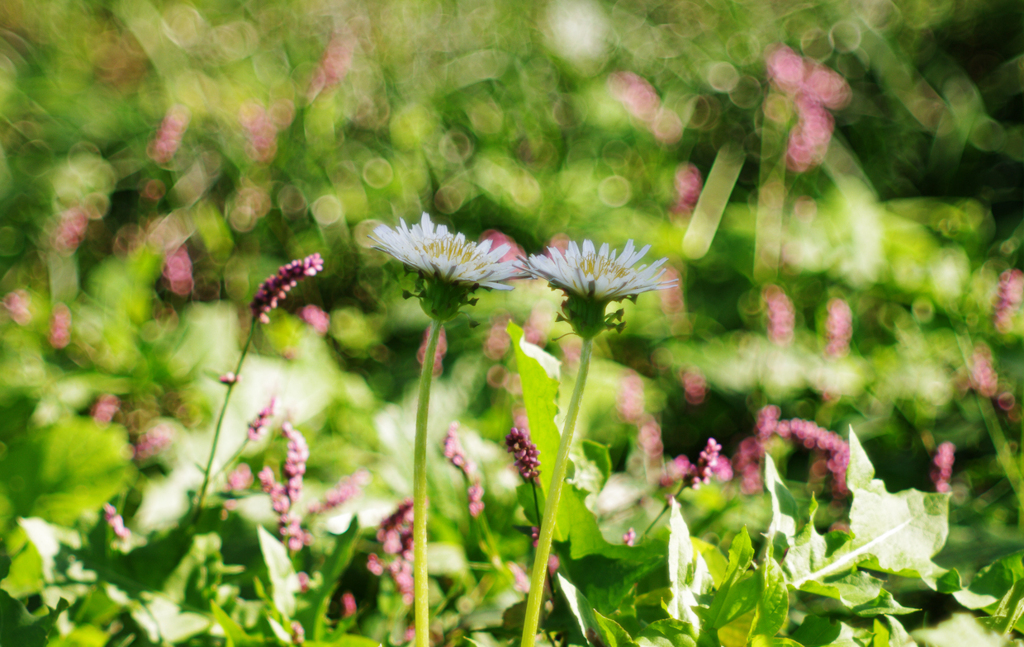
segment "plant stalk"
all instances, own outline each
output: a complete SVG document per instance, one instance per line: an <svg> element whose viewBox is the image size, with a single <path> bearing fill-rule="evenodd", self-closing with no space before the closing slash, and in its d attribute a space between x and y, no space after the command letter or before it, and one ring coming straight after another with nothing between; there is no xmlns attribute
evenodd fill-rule
<svg viewBox="0 0 1024 647"><path fill-rule="evenodd" d="M568 463L568 456L580 407L583 392L588 375L593 345L593 338L585 338L583 342L575 388L567 412L558 452L545 505L543 518L541 522L524 622L522 647L533 647L538 629L541 605L544 595L544 585L556 521L556 516Z"/></svg>
<svg viewBox="0 0 1024 647"><path fill-rule="evenodd" d="M193 516L193 524L197 521L200 515L210 481L210 476L218 445L221 431L226 412L231 395L238 381L242 365L249 349L255 333L257 320L254 316L251 324L249 333L234 372L235 380L227 385L227 390L224 400L216 425L210 454L204 472L204 479L196 500Z"/></svg>
<svg viewBox="0 0 1024 647"><path fill-rule="evenodd" d="M427 446L427 424L430 390L433 374L435 356L442 323L436 320L432 320L420 376L414 452L414 521L413 525L414 545L414 595L415 647L429 647L429 622L427 548L427 472L426 468Z"/></svg>

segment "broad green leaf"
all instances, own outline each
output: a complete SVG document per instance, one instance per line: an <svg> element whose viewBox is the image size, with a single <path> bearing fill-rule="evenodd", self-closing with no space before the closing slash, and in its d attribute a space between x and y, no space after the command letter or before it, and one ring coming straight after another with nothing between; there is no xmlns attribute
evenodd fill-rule
<svg viewBox="0 0 1024 647"><path fill-rule="evenodd" d="M803 647L801 644L791 639L782 637L771 637L764 635L755 635L750 642L751 647Z"/></svg>
<svg viewBox="0 0 1024 647"><path fill-rule="evenodd" d="M636 638L636 644L640 647L698 647L698 635L694 625L675 619L668 619L649 624Z"/></svg>
<svg viewBox="0 0 1024 647"><path fill-rule="evenodd" d="M517 368L520 376L524 404L529 422L531 439L538 448L541 465L539 483L542 491L547 492L550 486L551 470L556 458L560 441L560 434L555 423L557 412L557 394L559 386L558 371L558 361L538 347L522 339L523 330L511 321L506 328L515 350Z"/></svg>
<svg viewBox="0 0 1024 647"><path fill-rule="evenodd" d="M781 567L770 557L764 560L758 571L758 578L760 582L760 597L757 601L755 613L750 632L751 638L758 636L773 637L785 626L788 620L789 602L789 594Z"/></svg>
<svg viewBox="0 0 1024 647"><path fill-rule="evenodd" d="M608 445L585 439L580 444L584 458L594 474L593 483L594 487L588 489L594 492L599 492L604 486L611 473L612 465ZM574 482L580 483L579 471L581 466L577 465L577 475L574 479Z"/></svg>
<svg viewBox="0 0 1024 647"><path fill-rule="evenodd" d="M985 625L1000 633L1008 633L1018 622L1024 614L1024 579L1017 581L1001 600L998 606L990 618L986 618L982 620Z"/></svg>
<svg viewBox="0 0 1024 647"><path fill-rule="evenodd" d="M877 597L872 600L853 607L851 610L859 616L868 617L882 615L904 615L918 611L918 609L903 606L897 602L888 591L882 589Z"/></svg>
<svg viewBox="0 0 1024 647"><path fill-rule="evenodd" d="M851 489L856 488L861 489L869 487L874 479L875 471L873 466L866 454L851 426L849 434L850 460L847 470L846 478L847 486Z"/></svg>
<svg viewBox="0 0 1024 647"><path fill-rule="evenodd" d="M254 647L265 644L263 635L249 636L239 624L234 620L215 602L211 601L211 608L214 618L224 631L227 647L244 647L249 646Z"/></svg>
<svg viewBox="0 0 1024 647"><path fill-rule="evenodd" d="M259 543L269 575L274 603L278 611L288 618L294 617L296 605L295 594L297 588L297 580L294 569L285 546L261 526L258 529Z"/></svg>
<svg viewBox="0 0 1024 647"><path fill-rule="evenodd" d="M645 546L630 547L620 544L612 544L605 539L594 515L586 506L585 501L588 493L574 485L568 484L564 486L557 516L559 528L568 529L568 537L571 544L571 555L574 560L593 554L598 554L611 558L630 560L635 560L645 555L650 549Z"/></svg>
<svg viewBox="0 0 1024 647"><path fill-rule="evenodd" d="M812 615L806 617L800 626L791 634L791 638L806 647L820 647L824 645L829 645L839 639L843 629L842 624L822 617Z"/></svg>
<svg viewBox="0 0 1024 647"><path fill-rule="evenodd" d="M745 526L733 540L729 552L729 561L725 576L716 593L707 615L707 619L710 626L715 629L722 627L733 619L750 610L756 603L758 592L747 592L743 595L734 595L734 587L747 570L753 558L754 552Z"/></svg>
<svg viewBox="0 0 1024 647"><path fill-rule="evenodd" d="M307 613L313 616L312 618L302 618L304 626L313 626L313 640L322 640L326 632L325 621L329 605L342 573L351 561L359 529L358 518L353 516L350 526L344 533L336 536L334 549L321 568L322 584L319 588L313 590L306 596L310 603Z"/></svg>
<svg viewBox="0 0 1024 647"><path fill-rule="evenodd" d="M57 617L68 608L68 602L62 598L55 609L47 609L46 614L30 614L24 604L10 596L6 591L0 590L0 645L4 646L33 647L45 647ZM4 556L8 566L10 560Z"/></svg>
<svg viewBox="0 0 1024 647"><path fill-rule="evenodd" d="M887 647L916 647L917 643L913 642L913 640L896 618L887 615L882 618L878 618L874 619L874 627L879 628L882 619L885 619L885 627L888 640Z"/></svg>
<svg viewBox="0 0 1024 647"><path fill-rule="evenodd" d="M577 622L582 634L592 645L602 644L607 647L629 647L634 644L625 631L615 622L603 617L599 617L587 599L569 580L558 574L559 588L567 602L570 610Z"/></svg>
<svg viewBox="0 0 1024 647"><path fill-rule="evenodd" d="M1013 586L1015 582L1024 579L1024 551L1019 551L1002 558L979 571L967 589L955 592L954 596L959 603L970 609L980 609L996 605Z"/></svg>
<svg viewBox="0 0 1024 647"><path fill-rule="evenodd" d="M772 518L768 533L771 542L776 543L778 534L785 540L783 546L788 547L792 546L796 533L799 510L798 505L779 475L771 457L766 455L765 464L764 487L770 496L772 504Z"/></svg>
<svg viewBox="0 0 1024 647"><path fill-rule="evenodd" d="M948 511L949 495L908 490L894 494L887 492L883 482L876 479L862 487L858 485L851 487L853 502L850 514L851 530L855 536L847 553L837 558L829 569L840 569L862 560L865 567L906 577L919 577L932 588L936 588L936 578L946 572L930 560L945 544L948 531ZM855 436L851 431L851 463L858 463L866 474L865 464L870 464Z"/></svg>
<svg viewBox="0 0 1024 647"><path fill-rule="evenodd" d="M670 534L668 554L669 578L672 597L668 604L667 611L672 618L686 622L695 627L700 627L700 622L694 608L709 603L708 595L713 585L713 581L702 556L696 552L690 538L688 528L679 510L679 506L672 500L670 516Z"/></svg>
<svg viewBox="0 0 1024 647"><path fill-rule="evenodd" d="M1011 644L999 634L985 627L974 617L965 613L959 613L935 627L919 629L911 633L912 637L918 642L934 647L1004 647Z"/></svg>
<svg viewBox="0 0 1024 647"><path fill-rule="evenodd" d="M562 554L561 564L571 578L575 585L588 599L594 608L602 613L610 615L617 610L621 601L642 578L660 568L664 568L665 560L664 553L665 543L651 541L650 543L661 548L660 554L653 550L647 553L640 552L641 557L634 561L607 557L599 554L588 555L578 560L573 559L566 549Z"/></svg>

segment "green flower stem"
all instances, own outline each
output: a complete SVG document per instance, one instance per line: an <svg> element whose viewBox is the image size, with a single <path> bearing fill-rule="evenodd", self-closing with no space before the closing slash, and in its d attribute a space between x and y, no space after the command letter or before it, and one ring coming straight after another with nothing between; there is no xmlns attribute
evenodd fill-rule
<svg viewBox="0 0 1024 647"><path fill-rule="evenodd" d="M416 430L414 450L414 521L413 525L414 545L414 591L415 647L429 647L429 615L427 553L427 474L426 467L427 445L427 424L430 390L433 375L434 361L442 323L436 319L432 321L423 361L419 386L419 396L416 421Z"/></svg>
<svg viewBox="0 0 1024 647"><path fill-rule="evenodd" d="M224 400L216 425L210 455L204 470L204 479L196 500L193 516L193 524L201 513L206 493L210 480L210 475L215 457L221 431L230 397L238 380L243 362L251 345L255 332L257 320L254 316L248 336L234 371L235 381L228 384Z"/></svg>
<svg viewBox="0 0 1024 647"><path fill-rule="evenodd" d="M540 527L524 623L522 647L533 647L538 629L541 605L544 594L544 585L555 525L557 512L568 463L568 456L580 407L583 392L587 378L593 346L593 336L583 340L576 383L566 416L557 457L555 462L545 505L544 514Z"/></svg>

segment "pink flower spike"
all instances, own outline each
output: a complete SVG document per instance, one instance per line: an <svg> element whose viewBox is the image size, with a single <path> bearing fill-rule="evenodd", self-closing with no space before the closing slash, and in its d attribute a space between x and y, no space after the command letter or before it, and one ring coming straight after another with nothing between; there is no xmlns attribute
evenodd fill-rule
<svg viewBox="0 0 1024 647"><path fill-rule="evenodd" d="M293 261L281 267L275 275L268 278L259 287L250 305L253 316L265 324L269 323L269 312L276 308L281 300L285 298L290 290L302 279L313 276L322 271L324 266L323 260L318 252L305 258Z"/></svg>
<svg viewBox="0 0 1024 647"><path fill-rule="evenodd" d="M951 442L944 442L938 447L933 459L933 467L930 473L930 477L934 484L937 492L943 493L949 492L950 488L949 482L952 475L952 470L955 458L955 445Z"/></svg>

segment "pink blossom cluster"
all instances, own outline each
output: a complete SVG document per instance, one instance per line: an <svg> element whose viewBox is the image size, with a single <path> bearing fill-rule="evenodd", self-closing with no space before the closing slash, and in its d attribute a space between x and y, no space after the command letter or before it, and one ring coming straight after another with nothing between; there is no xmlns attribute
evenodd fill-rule
<svg viewBox="0 0 1024 647"><path fill-rule="evenodd" d="M1019 310L1024 299L1024 272L1015 268L1003 272L999 277L998 291L993 313L993 324L999 332L1005 333L1010 331L1014 314Z"/></svg>
<svg viewBox="0 0 1024 647"><path fill-rule="evenodd" d="M852 338L852 312L845 300L834 298L828 302L825 326L826 338L825 356L836 358L848 355L850 342Z"/></svg>
<svg viewBox="0 0 1024 647"><path fill-rule="evenodd" d="M170 107L154 137L147 147L147 155L158 164L166 164L170 162L180 145L183 136L186 131L190 121L190 112L185 106L176 104Z"/></svg>
<svg viewBox="0 0 1024 647"><path fill-rule="evenodd" d="M775 285L769 285L764 288L762 295L766 311L767 327L767 334L770 341L779 346L786 346L793 340L795 321L795 310L792 302L782 289Z"/></svg>
<svg viewBox="0 0 1024 647"><path fill-rule="evenodd" d="M481 514L485 505L483 501L484 490L478 479L470 485L467 490L468 508L471 516L475 518Z"/></svg>
<svg viewBox="0 0 1024 647"><path fill-rule="evenodd" d="M702 371L698 367L693 366L679 370L679 380L683 387L685 400L691 405L696 406L702 404L706 397L708 388L706 379Z"/></svg>
<svg viewBox="0 0 1024 647"><path fill-rule="evenodd" d="M21 326L27 325L31 320L31 298L28 292L22 289L18 289L8 293L4 297L2 303L8 314L14 322Z"/></svg>
<svg viewBox="0 0 1024 647"><path fill-rule="evenodd" d="M527 482L538 482L540 471L539 451L532 441L528 430L513 427L505 439L507 451L515 457L515 465L522 479Z"/></svg>
<svg viewBox="0 0 1024 647"><path fill-rule="evenodd" d="M620 71L611 74L608 78L608 88L611 95L620 102L631 116L644 124L658 142L665 144L673 144L681 138L683 130L682 121L675 112L664 107L654 87L644 78L632 72Z"/></svg>
<svg viewBox="0 0 1024 647"><path fill-rule="evenodd" d="M173 440L174 436L174 431L169 425L161 423L153 427L146 432L138 436L135 441L133 447L133 457L135 461L140 462L144 461L157 455L169 446Z"/></svg>
<svg viewBox="0 0 1024 647"><path fill-rule="evenodd" d="M228 474L225 489L229 492L243 491L248 489L254 484L254 477L249 465L245 463L240 463L233 471Z"/></svg>
<svg viewBox="0 0 1024 647"><path fill-rule="evenodd" d="M122 541L126 541L130 538L131 534L125 525L122 516L118 514L114 506L109 503L105 503L103 507L104 511L104 517L106 522L111 528L118 539Z"/></svg>
<svg viewBox="0 0 1024 647"><path fill-rule="evenodd" d="M459 426L457 422L453 422L450 426L444 442L444 456L454 466L458 468L469 478L475 473L475 464L470 460L466 456L457 432Z"/></svg>
<svg viewBox="0 0 1024 647"><path fill-rule="evenodd" d="M341 602L342 604L342 618L348 618L355 615L357 611L357 604L354 596L351 592L347 591L343 593Z"/></svg>
<svg viewBox="0 0 1024 647"><path fill-rule="evenodd" d="M61 349L66 347L70 343L71 335L71 326L72 318L70 309L64 303L57 303L54 307L51 314L48 340L52 347L56 349Z"/></svg>
<svg viewBox="0 0 1024 647"><path fill-rule="evenodd" d="M372 573L379 576L387 570L406 604L412 604L414 597L412 562L414 557L413 550L413 528L414 520L412 499L407 499L402 502L394 513L382 521L378 529L376 537L383 545L384 553L395 556L386 566L375 553L369 555L367 566Z"/></svg>
<svg viewBox="0 0 1024 647"><path fill-rule="evenodd" d="M277 153L277 135L279 131L287 127L291 122L294 116L294 106L289 100L280 100L268 110L261 105L253 101L246 103L240 111L239 120L247 136L247 144L246 151L250 158L257 162L265 164L271 161Z"/></svg>
<svg viewBox="0 0 1024 647"><path fill-rule="evenodd" d="M694 465L685 455L679 455L667 464L659 484L663 487L667 487L681 481L694 489L698 489L703 485L709 483L712 477L722 481L729 481L733 475L732 467L727 459L721 456L721 445L713 438L709 438L706 447L700 452L698 460Z"/></svg>
<svg viewBox="0 0 1024 647"><path fill-rule="evenodd" d="M185 296L191 293L194 287L193 272L193 266L186 246L182 245L165 258L162 274L171 292L180 296Z"/></svg>
<svg viewBox="0 0 1024 647"><path fill-rule="evenodd" d="M275 413L277 400L273 396L265 408L261 410L248 426L248 440L252 442L257 442L264 436L268 428L268 421Z"/></svg>
<svg viewBox="0 0 1024 647"><path fill-rule="evenodd" d="M351 65L354 49L351 37L336 32L332 35L310 80L307 96L310 101L316 98L321 92L338 84L344 79Z"/></svg>
<svg viewBox="0 0 1024 647"><path fill-rule="evenodd" d="M676 198L675 202L669 209L670 213L678 215L689 215L694 209L699 199L703 186L703 178L699 169L691 163L687 162L682 164L677 167L674 178L674 187Z"/></svg>
<svg viewBox="0 0 1024 647"><path fill-rule="evenodd" d="M60 254L66 256L73 254L84 239L91 214L82 206L72 206L59 214L58 219L51 236L51 246Z"/></svg>
<svg viewBox="0 0 1024 647"><path fill-rule="evenodd" d="M630 527L627 531L623 536L623 543L627 546L631 547L635 545L636 533L634 528Z"/></svg>
<svg viewBox="0 0 1024 647"><path fill-rule="evenodd" d="M91 416L95 422L102 424L107 424L111 422L114 416L120 410L120 399L116 396L112 394L103 394L97 399L92 408Z"/></svg>
<svg viewBox="0 0 1024 647"><path fill-rule="evenodd" d="M292 644L299 645L303 644L305 641L305 632L303 627L299 621L292 621L291 626L290 624L291 632Z"/></svg>
<svg viewBox="0 0 1024 647"><path fill-rule="evenodd" d="M443 360L447 352L448 348L445 329L442 325L437 344L435 349L435 353L432 373L435 377L440 375L443 371ZM417 362L422 366L425 358L427 345L429 341L430 331L429 325L424 332L422 341L417 353Z"/></svg>
<svg viewBox="0 0 1024 647"><path fill-rule="evenodd" d="M955 458L955 444L951 442L943 442L938 447L933 459L933 466L930 472L930 477L934 484L937 492L943 493L951 491L949 482L952 475L952 470Z"/></svg>
<svg viewBox="0 0 1024 647"><path fill-rule="evenodd" d="M627 370L620 381L616 399L616 409L621 420L631 424L639 424L643 418L645 410L644 387L642 379L635 371Z"/></svg>
<svg viewBox="0 0 1024 647"><path fill-rule="evenodd" d="M286 458L282 470L285 483L277 483L272 470L268 465L258 474L262 490L270 496L273 510L279 515L278 525L280 534L291 552L297 551L312 541L312 536L301 527L301 517L292 510L302 494L303 476L306 470L306 462L309 457L309 450L303 435L286 421L282 426L282 435L288 440Z"/></svg>
<svg viewBox="0 0 1024 647"><path fill-rule="evenodd" d="M841 109L849 102L851 95L850 87L843 77L829 68L811 59L801 57L788 47L779 44L769 49L766 55L767 74L773 85L790 99L796 108L797 122L790 132L787 150L787 165L793 171L802 172L819 165L824 159L834 128L834 120L829 110Z"/></svg>
<svg viewBox="0 0 1024 647"><path fill-rule="evenodd" d="M318 514L329 511L360 495L363 488L372 480L369 472L365 470L359 470L348 477L341 479L332 489L327 492L322 501L312 503L307 510L309 514Z"/></svg>
<svg viewBox="0 0 1024 647"><path fill-rule="evenodd" d="M983 397L990 398L994 397L998 390L998 376L993 367L991 350L983 344L979 344L975 348L970 361L970 387Z"/></svg>
<svg viewBox="0 0 1024 647"><path fill-rule="evenodd" d="M269 312L276 308L281 300L285 298L290 290L302 279L314 276L323 270L324 264L323 260L319 253L315 253L303 259L294 260L280 268L277 273L264 281L258 289L250 305L250 309L255 317L265 324L269 323Z"/></svg>
<svg viewBox="0 0 1024 647"><path fill-rule="evenodd" d="M813 422L801 419L779 420L780 410L777 406L769 405L759 410L755 437L744 439L732 461L733 470L741 475L741 489L749 495L760 490L762 486L760 471L766 442L774 435L809 450L815 450L823 454L823 469L831 474L833 495L837 498L845 497L849 492L846 483L846 473L850 458L849 446L839 435L819 427ZM822 469L812 465L812 473Z"/></svg>
<svg viewBox="0 0 1024 647"><path fill-rule="evenodd" d="M321 336L325 335L328 331L330 326L330 315L316 305L308 305L300 309L298 314L301 319Z"/></svg>

